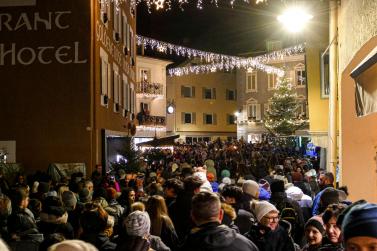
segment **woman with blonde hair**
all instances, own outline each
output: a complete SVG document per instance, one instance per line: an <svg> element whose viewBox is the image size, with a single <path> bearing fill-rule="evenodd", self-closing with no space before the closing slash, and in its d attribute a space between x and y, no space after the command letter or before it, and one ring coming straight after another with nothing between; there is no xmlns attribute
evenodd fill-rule
<svg viewBox="0 0 377 251"><path fill-rule="evenodd" d="M178 243L178 238L173 224L168 214L166 205L165 201L163 197L158 195L154 195L149 198L146 206L146 210L150 216L151 220L151 227L150 232L152 235L159 236L164 243L173 250L177 247Z"/></svg>

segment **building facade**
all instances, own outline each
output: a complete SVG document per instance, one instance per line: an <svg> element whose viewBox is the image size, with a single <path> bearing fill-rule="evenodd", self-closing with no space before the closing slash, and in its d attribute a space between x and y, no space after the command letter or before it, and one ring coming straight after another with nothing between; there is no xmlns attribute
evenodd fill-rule
<svg viewBox="0 0 377 251"><path fill-rule="evenodd" d="M239 94L238 96L237 105L238 114L237 119L237 137L242 138L248 142L256 142L261 140L264 133L267 133L263 122L266 116L267 111L270 106L270 99L274 94L277 82L277 78L276 74L270 74L258 70L248 69L237 70L237 90ZM307 94L306 72L305 57L304 53L299 55L285 57L283 61L279 60L268 62L273 66L281 68L284 67L285 71L288 71L288 76L296 93L297 93L299 105L299 110L297 115L307 119L308 115ZM296 132L300 135L305 135L305 132Z"/></svg>
<svg viewBox="0 0 377 251"><path fill-rule="evenodd" d="M63 1L53 0L48 1L38 0L6 0L0 2L1 36L0 49L1 107L0 115L7 123L0 123L0 141L13 142L16 161L23 164L27 171L45 170L50 163L83 163L89 173L98 165L108 165L114 157L109 155L112 137L124 137L133 133L132 120L135 116L135 101L136 59L135 55L136 9L125 1L116 6L110 1L85 1L67 0Z"/></svg>
<svg viewBox="0 0 377 251"><path fill-rule="evenodd" d="M159 59L142 56L137 56L137 71L136 94L136 111L137 129L135 137L135 143L143 142L149 140L151 140L155 137L166 137L167 112L166 110L167 106L166 93L166 66L172 62Z"/></svg>
<svg viewBox="0 0 377 251"><path fill-rule="evenodd" d="M218 138L225 140L237 137L236 136L235 113L237 109L237 101L236 79L234 73L230 73L216 72L218 73L198 74L194 74L176 77L168 77L167 84L167 92L168 102L173 103L175 107L175 113L168 116L168 133L181 135L179 141L188 143L214 140Z"/></svg>

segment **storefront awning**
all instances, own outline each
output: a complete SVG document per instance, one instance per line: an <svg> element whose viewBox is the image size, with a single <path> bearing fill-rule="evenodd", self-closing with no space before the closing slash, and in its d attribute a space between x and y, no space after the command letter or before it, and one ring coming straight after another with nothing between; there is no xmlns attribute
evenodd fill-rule
<svg viewBox="0 0 377 251"><path fill-rule="evenodd" d="M173 146L174 144L174 140L180 137L178 136L180 135L175 135L166 137L158 138L154 138L154 139L150 141L144 142L137 144L138 147L156 147Z"/></svg>

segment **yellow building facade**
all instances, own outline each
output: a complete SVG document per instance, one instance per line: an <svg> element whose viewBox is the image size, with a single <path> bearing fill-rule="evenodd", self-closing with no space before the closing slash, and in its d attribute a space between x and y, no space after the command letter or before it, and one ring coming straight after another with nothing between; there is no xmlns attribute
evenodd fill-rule
<svg viewBox="0 0 377 251"><path fill-rule="evenodd" d="M167 77L167 101L173 103L176 109L174 114L168 116L168 125L167 132L180 135L180 142L194 142L215 140L219 137L222 139L236 138L236 134L235 113L237 109L237 104L236 75L233 73L219 73L200 74L198 75L193 74L184 76Z"/></svg>

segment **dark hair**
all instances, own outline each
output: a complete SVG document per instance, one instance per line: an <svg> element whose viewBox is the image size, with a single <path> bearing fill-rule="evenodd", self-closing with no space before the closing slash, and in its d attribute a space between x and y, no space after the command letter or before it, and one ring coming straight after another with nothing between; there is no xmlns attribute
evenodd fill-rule
<svg viewBox="0 0 377 251"><path fill-rule="evenodd" d="M29 195L25 188L20 187L16 187L18 188L15 188L11 191L10 196L11 201L13 209L14 208L16 208L20 206L22 201L26 199Z"/></svg>
<svg viewBox="0 0 377 251"><path fill-rule="evenodd" d="M208 192L201 192L193 196L192 203L192 214L195 219L195 221L200 222L205 222L217 217L221 208L221 203L219 198L216 193Z"/></svg>
<svg viewBox="0 0 377 251"><path fill-rule="evenodd" d="M92 233L97 234L102 232L106 229L107 225L108 215L106 211L99 205L95 203L86 203L85 205L83 214L81 216L80 220L84 233Z"/></svg>
<svg viewBox="0 0 377 251"><path fill-rule="evenodd" d="M189 193L193 193L196 189L200 188L203 183L203 181L197 176L189 176L184 179L184 187L185 191Z"/></svg>
<svg viewBox="0 0 377 251"><path fill-rule="evenodd" d="M329 222L332 217L334 217L337 219L338 217L343 211L346 208L345 205L341 204L330 204L326 209L324 212L322 217L323 221L325 224Z"/></svg>
<svg viewBox="0 0 377 251"><path fill-rule="evenodd" d="M177 194L184 190L184 185L182 181L178 179L174 178L170 178L172 179L168 179L164 184L164 188L170 189L173 188L176 195Z"/></svg>
<svg viewBox="0 0 377 251"><path fill-rule="evenodd" d="M241 188L235 185L225 185L223 189L221 195L224 197L228 197L235 198L236 202L237 203L241 201L243 194L243 192Z"/></svg>

